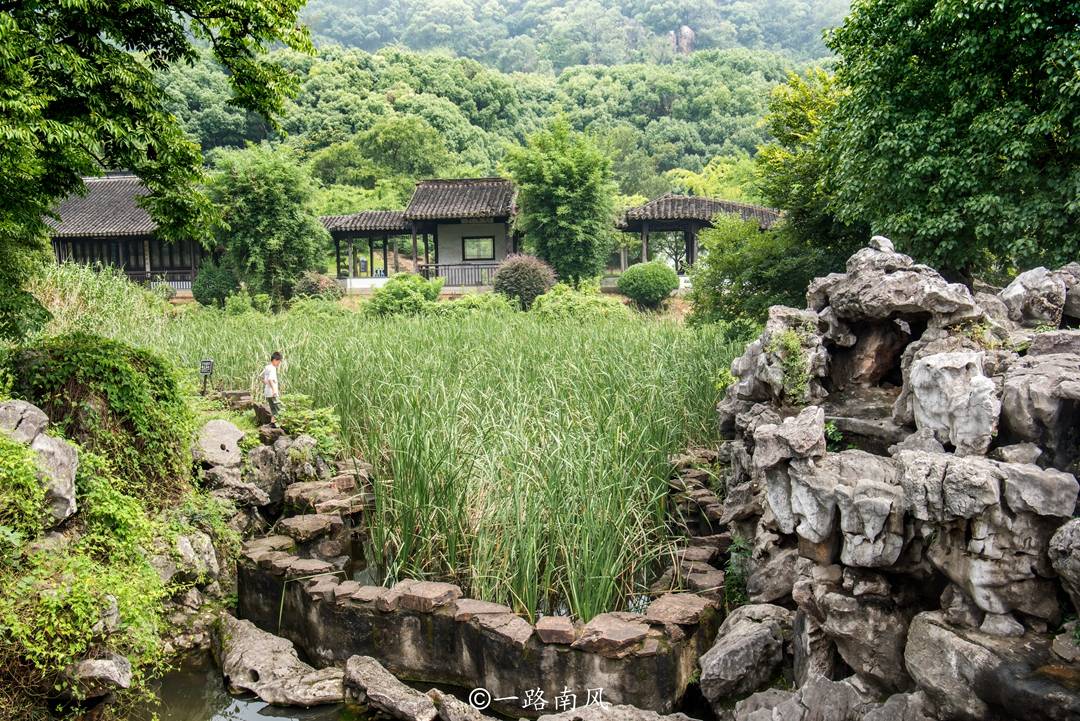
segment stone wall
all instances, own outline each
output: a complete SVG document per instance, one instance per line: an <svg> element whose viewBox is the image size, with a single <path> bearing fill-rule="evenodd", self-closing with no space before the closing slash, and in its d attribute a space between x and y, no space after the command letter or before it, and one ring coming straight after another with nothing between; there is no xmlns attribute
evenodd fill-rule
<svg viewBox="0 0 1080 721"><path fill-rule="evenodd" d="M239 616L288 639L316 666L342 665L354 654L374 657L399 678L488 690L494 698L525 697L527 692L540 687L549 702L566 688L578 695L579 704L585 701L588 689L601 689L604 702L629 704L666 713L675 709L696 671L696 660L714 638L718 621L713 601L691 594L671 594L654 601L645 614L605 613L583 626L558 617L541 618L535 626L499 604L462 598L458 587L444 583L404 581L391 588L363 586L334 574L330 563L293 556L291 538L270 537L249 543L238 569ZM517 716L538 714L535 708L523 709L520 701L491 704L493 709Z"/></svg>

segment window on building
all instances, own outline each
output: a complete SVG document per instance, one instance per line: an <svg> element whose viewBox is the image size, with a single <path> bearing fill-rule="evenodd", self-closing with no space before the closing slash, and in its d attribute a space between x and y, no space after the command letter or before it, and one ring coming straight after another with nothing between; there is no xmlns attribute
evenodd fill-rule
<svg viewBox="0 0 1080 721"><path fill-rule="evenodd" d="M465 237L462 239L463 245L463 260L467 261L490 260L494 260L494 237L489 236L487 237Z"/></svg>

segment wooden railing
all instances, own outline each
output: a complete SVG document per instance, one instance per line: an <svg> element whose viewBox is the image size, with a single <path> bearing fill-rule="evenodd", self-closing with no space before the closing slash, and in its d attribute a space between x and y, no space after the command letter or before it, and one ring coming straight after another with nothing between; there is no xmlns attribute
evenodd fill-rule
<svg viewBox="0 0 1080 721"><path fill-rule="evenodd" d="M427 279L441 277L445 279L445 286L454 287L465 287L488 286L493 285L493 277L499 263L457 263L455 264L436 264L420 265L419 270L420 275Z"/></svg>
<svg viewBox="0 0 1080 721"><path fill-rule="evenodd" d="M189 270L173 271L143 271L127 270L126 275L133 281L152 287L163 284L167 284L175 290L192 290L193 272Z"/></svg>

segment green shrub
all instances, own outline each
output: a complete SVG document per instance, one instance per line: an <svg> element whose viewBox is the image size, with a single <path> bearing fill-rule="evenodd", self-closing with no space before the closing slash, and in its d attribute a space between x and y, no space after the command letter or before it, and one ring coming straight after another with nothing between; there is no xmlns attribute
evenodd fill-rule
<svg viewBox="0 0 1080 721"><path fill-rule="evenodd" d="M565 284L560 283L556 285L547 293L536 299L530 312L542 318L549 320L569 319L586 320L601 318L631 318L631 311L616 298L596 292L584 292L576 290Z"/></svg>
<svg viewBox="0 0 1080 721"><path fill-rule="evenodd" d="M797 404L805 403L809 391L810 373L808 366L808 358L802 346L802 338L798 332L792 329L788 329L774 336L767 347L767 352L780 356L783 373L783 389L785 400L790 403Z"/></svg>
<svg viewBox="0 0 1080 721"><path fill-rule="evenodd" d="M296 282L293 288L293 298L299 297L316 298L326 300L340 300L344 294L344 290L336 280L326 275L313 271L305 271Z"/></svg>
<svg viewBox="0 0 1080 721"><path fill-rule="evenodd" d="M47 515L44 486L38 477L34 451L0 433L0 527L5 527L19 534L21 538L28 539L36 537L42 531Z"/></svg>
<svg viewBox="0 0 1080 721"><path fill-rule="evenodd" d="M175 298L176 294L176 290L168 282L160 282L151 287L150 292L155 296L167 302Z"/></svg>
<svg viewBox="0 0 1080 721"><path fill-rule="evenodd" d="M747 581L750 570L751 548L747 540L738 536L734 536L728 550L729 556L725 564L724 587L724 595L725 611L729 613L736 608L749 602L746 587Z"/></svg>
<svg viewBox="0 0 1080 721"><path fill-rule="evenodd" d="M328 300L312 297L301 297L290 304L289 313L293 315L310 317L316 319L340 318L350 316L352 312L335 301Z"/></svg>
<svg viewBox="0 0 1080 721"><path fill-rule="evenodd" d="M679 279L674 270L660 260L631 266L619 276L618 291L643 308L658 308L679 286Z"/></svg>
<svg viewBox="0 0 1080 721"><path fill-rule="evenodd" d="M362 307L363 313L374 316L407 315L419 315L425 313L428 304L437 300L444 282L443 278L424 279L418 275L409 273L400 273L391 277L385 285L375 291L371 299Z"/></svg>
<svg viewBox="0 0 1080 721"><path fill-rule="evenodd" d="M255 310L252 299L246 288L242 287L235 292L230 294L225 298L224 309L227 315L242 315Z"/></svg>
<svg viewBox="0 0 1080 721"><path fill-rule="evenodd" d="M265 293L257 293L251 296L251 306L255 311L266 314L270 313L272 309L272 300L270 295Z"/></svg>
<svg viewBox="0 0 1080 721"><path fill-rule="evenodd" d="M282 429L291 436L306 434L316 438L318 452L325 458L334 458L340 450L339 436L341 425L340 419L333 409L325 407L314 408L309 397L301 394L289 394L282 399L282 409L277 419Z"/></svg>
<svg viewBox="0 0 1080 721"><path fill-rule="evenodd" d="M228 296L239 289L239 282L233 270L226 263L218 264L211 261L207 261L201 265L192 286L192 294L196 301L203 305L219 307L223 307Z"/></svg>
<svg viewBox="0 0 1080 721"><path fill-rule="evenodd" d="M488 293L471 293L451 301L430 303L427 307L427 314L438 317L457 317L462 315L476 312L491 313L511 313L516 311L516 305L505 296L496 292Z"/></svg>
<svg viewBox="0 0 1080 721"><path fill-rule="evenodd" d="M507 257L498 267L493 278L493 285L496 292L517 301L523 310L528 310L536 298L550 290L555 283L555 274L553 269L542 260L534 256L523 254L515 254Z"/></svg>
<svg viewBox="0 0 1080 721"><path fill-rule="evenodd" d="M142 497L161 499L185 484L191 468L190 445L193 421L183 397L175 368L156 354L83 332L48 338L32 346L16 350L7 358L7 370L12 376L12 394L40 406L66 437L110 459L124 485L123 491Z"/></svg>

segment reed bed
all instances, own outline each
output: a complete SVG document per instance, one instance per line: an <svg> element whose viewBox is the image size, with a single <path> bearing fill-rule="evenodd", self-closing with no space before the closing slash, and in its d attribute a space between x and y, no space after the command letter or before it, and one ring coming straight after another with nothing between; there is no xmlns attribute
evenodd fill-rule
<svg viewBox="0 0 1080 721"><path fill-rule="evenodd" d="M689 329L669 322L640 319L579 324L543 322L527 314L371 320L354 313L316 317L298 313L228 316L218 312L184 312L162 324L109 319L100 325L131 342L159 349L190 369L209 356L215 360L215 378L231 387L249 387L272 350L282 350L287 361L281 375L284 392L304 393L317 404L333 406L341 416L343 442L376 465L376 506L368 521L375 561L389 576L455 580L472 596L508 604L525 613L570 613L582 619L627 606L671 548L665 499L670 454L714 436L715 380L742 346L714 329Z"/></svg>

